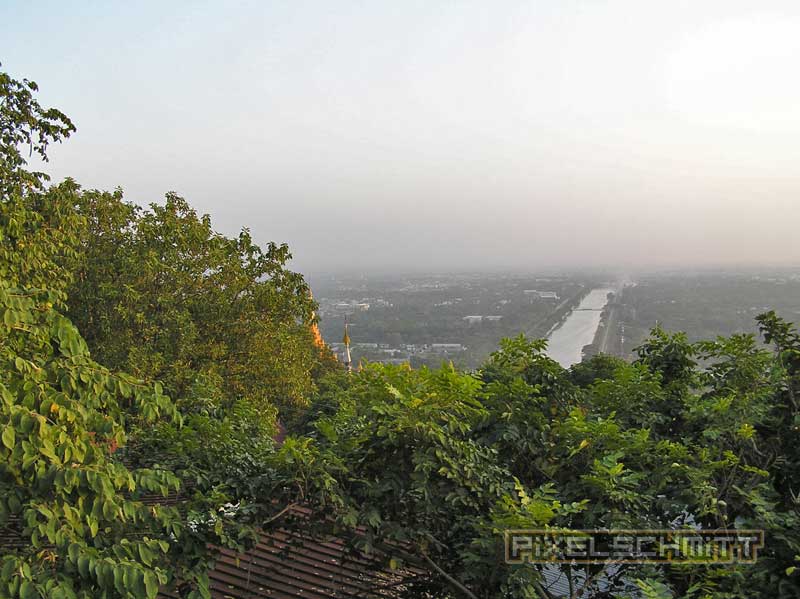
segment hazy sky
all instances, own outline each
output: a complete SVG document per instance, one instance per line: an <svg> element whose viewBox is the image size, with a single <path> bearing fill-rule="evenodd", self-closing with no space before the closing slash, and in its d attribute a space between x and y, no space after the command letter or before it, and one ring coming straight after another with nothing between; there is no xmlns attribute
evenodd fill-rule
<svg viewBox="0 0 800 599"><path fill-rule="evenodd" d="M800 2L674 1L436 1L136 2L47 2L6 0L0 4L0 61L9 73L38 81L43 103L58 106L74 120L79 132L52 153L50 171L56 180L71 175L86 187L123 188L128 199L146 205L172 189L212 216L218 229L230 234L247 225L257 240L289 242L299 270L378 268L516 268L698 264L800 263Z"/></svg>

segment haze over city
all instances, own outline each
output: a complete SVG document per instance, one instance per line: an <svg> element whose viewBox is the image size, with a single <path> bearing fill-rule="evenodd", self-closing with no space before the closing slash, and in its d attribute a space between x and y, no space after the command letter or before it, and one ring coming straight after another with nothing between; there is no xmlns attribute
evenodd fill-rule
<svg viewBox="0 0 800 599"><path fill-rule="evenodd" d="M288 242L297 270L550 268L798 264L800 248L795 239L800 197L800 84L793 74L800 59L800 6L793 2L545 2L381 2L164 3L87 5L11 3L0 6L3 69L40 82L42 103L60 107L79 129L67 145L51 150L53 180L71 176L88 188L124 188L127 199L143 204L160 201L173 190L210 215L221 232L233 233L245 222L258 242Z"/></svg>

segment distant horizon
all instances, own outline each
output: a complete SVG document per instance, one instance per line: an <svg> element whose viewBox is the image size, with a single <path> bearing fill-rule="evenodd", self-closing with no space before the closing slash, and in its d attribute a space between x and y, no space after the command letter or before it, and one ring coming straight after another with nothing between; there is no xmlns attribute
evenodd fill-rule
<svg viewBox="0 0 800 599"><path fill-rule="evenodd" d="M339 269L295 271L310 277L387 277L473 276L501 275L512 276L559 275L570 276L579 275L616 277L628 275L639 276L671 274L689 275L696 274L748 274L756 275L784 273L796 275L800 273L800 263L796 264L762 264L670 265L629 268L625 269L599 266L593 267L566 266L562 267L552 266L533 269L525 269L521 267L488 267L477 269L454 267L450 269L444 268L435 268L427 269L421 266L417 269L408 268L398 269L379 267L355 270L349 270L344 267Z"/></svg>

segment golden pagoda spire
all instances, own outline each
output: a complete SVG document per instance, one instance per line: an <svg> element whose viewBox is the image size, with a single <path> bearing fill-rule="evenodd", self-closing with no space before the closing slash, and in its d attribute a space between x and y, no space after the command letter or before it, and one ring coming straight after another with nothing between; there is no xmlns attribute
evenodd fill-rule
<svg viewBox="0 0 800 599"><path fill-rule="evenodd" d="M350 351L350 345L349 326L345 315L344 334L342 341L345 347L344 360L344 364L347 371L350 372L352 371L352 361Z"/></svg>
<svg viewBox="0 0 800 599"><path fill-rule="evenodd" d="M316 321L316 313L312 311L312 315L310 327L313 342L316 347L321 349L325 347L325 343L320 331L318 325ZM309 286L308 293L309 298L313 303L313 295L311 290Z"/></svg>

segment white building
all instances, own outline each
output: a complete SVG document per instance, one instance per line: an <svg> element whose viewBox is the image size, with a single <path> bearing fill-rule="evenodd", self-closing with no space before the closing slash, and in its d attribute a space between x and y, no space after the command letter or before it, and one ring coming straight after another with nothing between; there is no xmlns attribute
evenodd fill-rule
<svg viewBox="0 0 800 599"><path fill-rule="evenodd" d="M434 343L430 345L431 352L439 353L460 352L466 349L462 344L452 343Z"/></svg>
<svg viewBox="0 0 800 599"><path fill-rule="evenodd" d="M559 298L556 292L552 291L525 290L524 290L524 294L530 296L538 297L540 299L558 300Z"/></svg>

